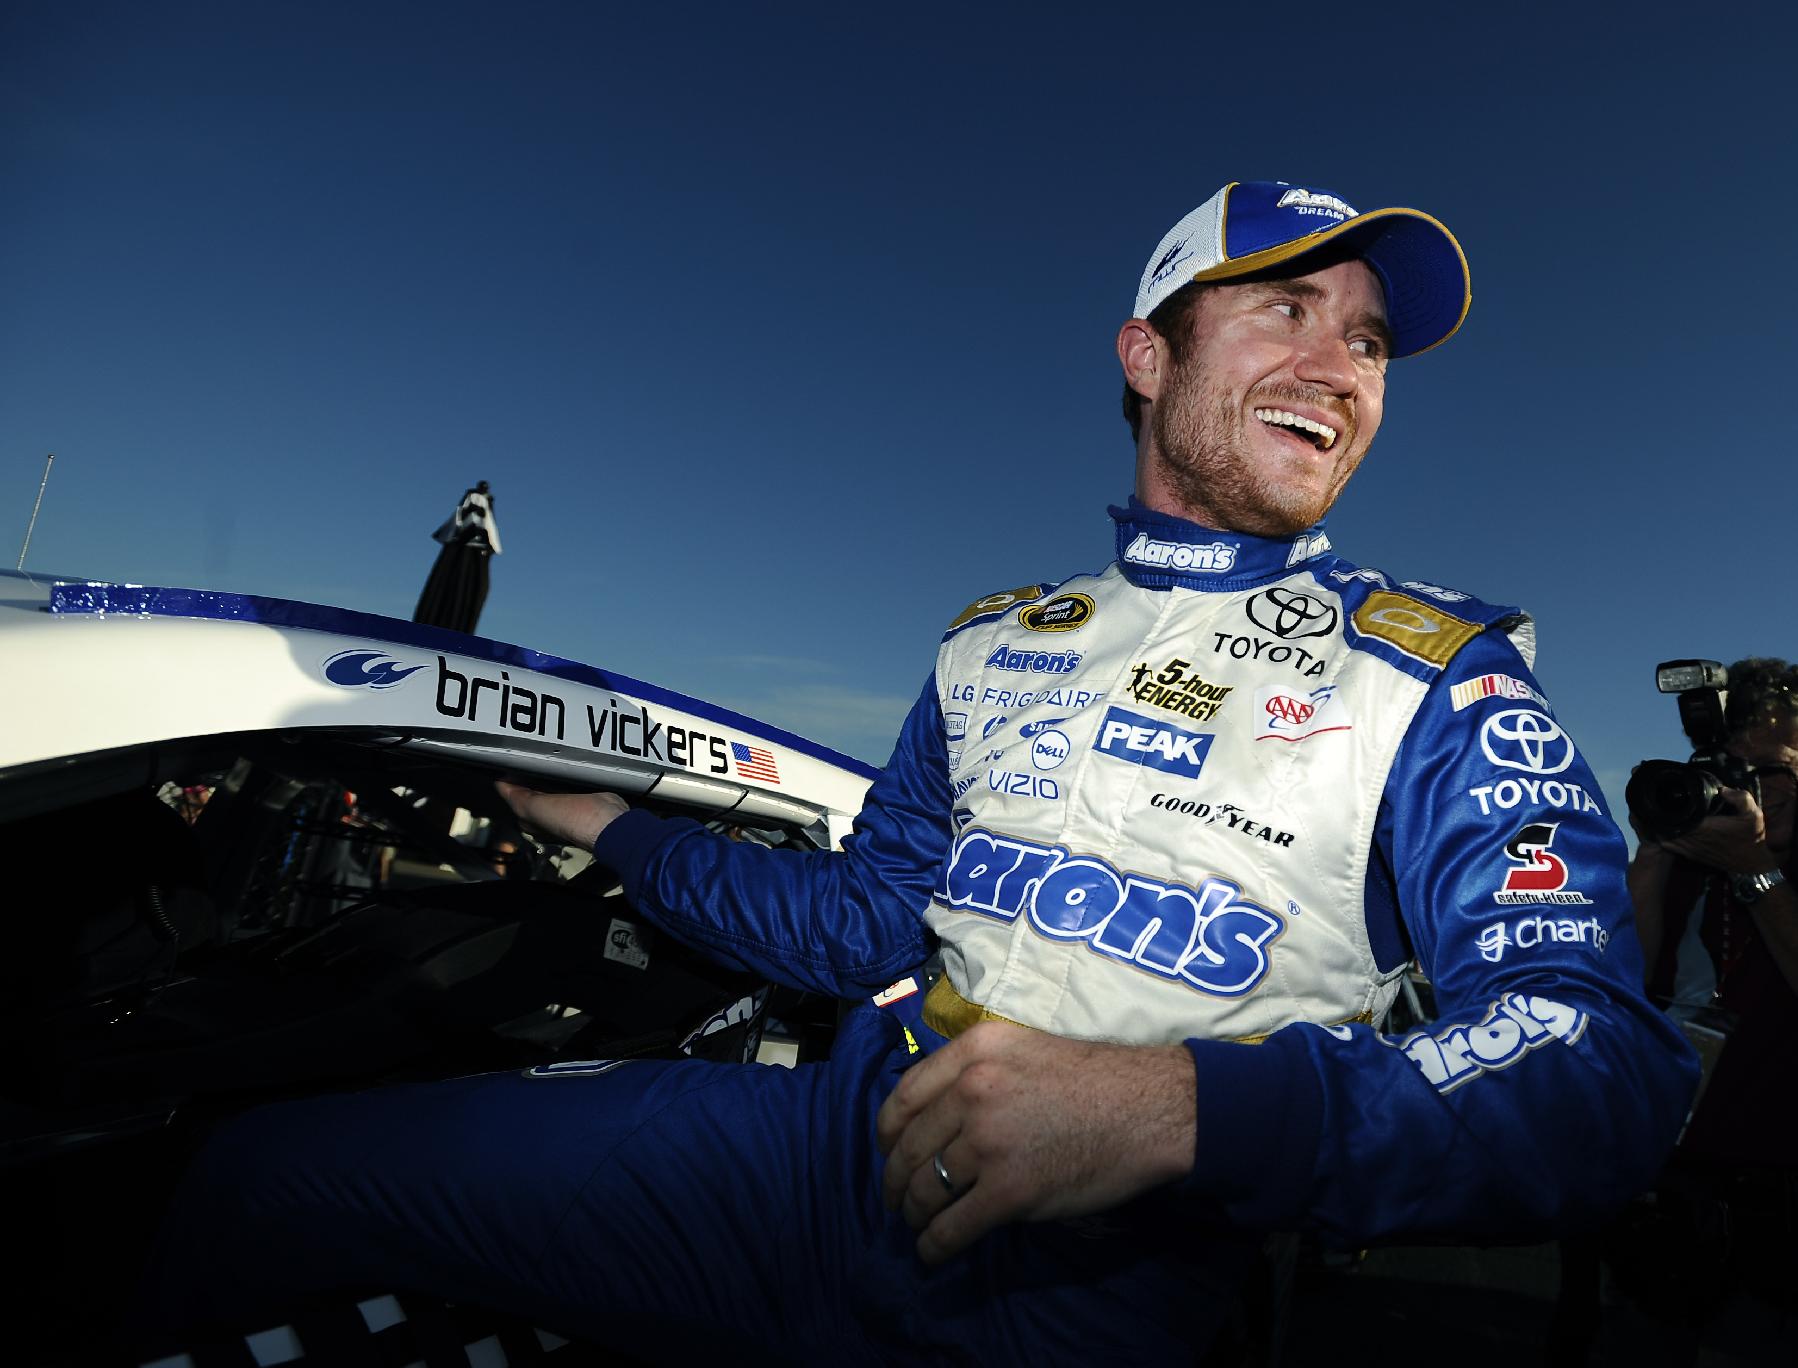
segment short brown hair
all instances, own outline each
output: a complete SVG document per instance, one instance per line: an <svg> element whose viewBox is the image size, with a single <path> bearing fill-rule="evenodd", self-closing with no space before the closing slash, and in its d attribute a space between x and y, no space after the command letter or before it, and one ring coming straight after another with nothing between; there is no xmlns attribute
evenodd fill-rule
<svg viewBox="0 0 1798 1368"><path fill-rule="evenodd" d="M1766 724L1782 724L1798 716L1798 668L1783 659L1751 656L1728 666L1728 683L1725 710L1725 726L1732 735Z"/></svg>
<svg viewBox="0 0 1798 1368"><path fill-rule="evenodd" d="M1200 295L1209 287L1209 283L1190 282L1171 295L1149 314L1147 320L1165 341L1170 361L1177 363L1182 359L1191 336L1192 318ZM1123 415L1130 427L1133 443L1140 438L1143 399L1125 378L1122 402Z"/></svg>

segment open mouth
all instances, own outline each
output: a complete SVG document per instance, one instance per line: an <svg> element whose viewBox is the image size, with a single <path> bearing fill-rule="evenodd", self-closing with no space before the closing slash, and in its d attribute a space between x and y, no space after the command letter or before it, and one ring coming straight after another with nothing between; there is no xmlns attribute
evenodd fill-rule
<svg viewBox="0 0 1798 1368"><path fill-rule="evenodd" d="M1334 445L1339 435L1337 429L1325 424L1282 409L1272 408L1258 408L1253 411L1257 419L1271 426L1287 429L1300 438L1309 440L1316 450L1327 453Z"/></svg>

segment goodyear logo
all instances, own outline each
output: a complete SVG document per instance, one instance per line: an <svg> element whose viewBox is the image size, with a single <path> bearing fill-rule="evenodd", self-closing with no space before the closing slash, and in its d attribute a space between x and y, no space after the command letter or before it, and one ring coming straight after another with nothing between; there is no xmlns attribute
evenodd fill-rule
<svg viewBox="0 0 1798 1368"><path fill-rule="evenodd" d="M1280 919L1266 909L1242 899L1239 885L1213 876L1194 886L1119 871L1104 859L971 827L957 838L936 896L943 904L1009 923L1022 916L1034 933L1052 941L1083 944L1091 953L1143 970L1208 995L1235 997L1249 992L1265 978L1270 964L1270 946L1284 928Z"/></svg>

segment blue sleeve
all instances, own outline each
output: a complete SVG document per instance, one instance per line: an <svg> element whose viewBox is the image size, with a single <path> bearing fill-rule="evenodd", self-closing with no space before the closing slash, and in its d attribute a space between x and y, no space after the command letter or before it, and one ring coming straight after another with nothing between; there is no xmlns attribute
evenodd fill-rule
<svg viewBox="0 0 1798 1368"><path fill-rule="evenodd" d="M1624 874L1627 850L1587 766L1558 724L1516 649L1496 631L1471 642L1432 683L1385 785L1370 878L1389 885L1368 900L1370 913L1394 903L1437 996L1437 1021L1400 1039L1363 1026L1289 1025L1258 1046L1191 1040L1199 1088L1196 1164L1187 1186L1251 1229L1309 1229L1347 1246L1405 1237L1534 1238L1595 1223L1651 1182L1673 1143L1697 1082L1696 1059L1672 1023L1647 1000Z"/></svg>
<svg viewBox="0 0 1798 1368"><path fill-rule="evenodd" d="M799 852L730 841L687 819L663 819L637 809L613 821L594 846L595 857L619 873L631 904L656 925L723 963L790 986L849 998L875 992L924 960L932 947L923 918L950 842L950 799L944 727L933 674L908 716L891 759L871 787L841 852Z"/></svg>

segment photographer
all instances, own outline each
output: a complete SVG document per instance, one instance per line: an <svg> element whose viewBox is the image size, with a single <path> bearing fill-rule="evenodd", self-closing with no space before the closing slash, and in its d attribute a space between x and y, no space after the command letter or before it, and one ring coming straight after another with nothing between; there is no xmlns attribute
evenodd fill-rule
<svg viewBox="0 0 1798 1368"><path fill-rule="evenodd" d="M1798 668L1780 659L1749 658L1730 665L1723 717L1724 751L1746 763L1748 785L1722 789L1716 811L1676 838L1643 839L1628 873L1651 994L1668 1004L1675 1017L1718 1026L1726 1036L1661 1193L1692 1202L1699 1243L1708 1224L1727 1241L1726 1262L1695 1258L1736 1289L1761 1287L1776 1304L1791 1302L1793 1215L1798 1193L1798 1072L1792 1061L1798 1033L1798 853L1794 849L1794 816L1798 809Z"/></svg>

